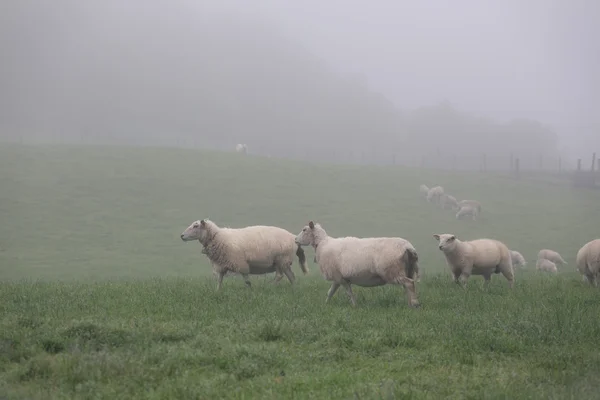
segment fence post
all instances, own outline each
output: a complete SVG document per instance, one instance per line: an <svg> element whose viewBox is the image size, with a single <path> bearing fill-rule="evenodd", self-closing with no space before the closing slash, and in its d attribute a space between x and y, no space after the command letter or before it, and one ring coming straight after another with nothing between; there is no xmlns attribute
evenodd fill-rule
<svg viewBox="0 0 600 400"><path fill-rule="evenodd" d="M596 158L596 154L594 151L593 155L591 167L591 171L594 172L595 170Z"/></svg>
<svg viewBox="0 0 600 400"><path fill-rule="evenodd" d="M577 164L577 171L581 171L581 159L578 159Z"/></svg>
<svg viewBox="0 0 600 400"><path fill-rule="evenodd" d="M558 172L561 173L562 171L562 162L561 157L559 157L558 162Z"/></svg>
<svg viewBox="0 0 600 400"><path fill-rule="evenodd" d="M514 171L514 156L512 152L510 155L510 170L511 172Z"/></svg>
<svg viewBox="0 0 600 400"><path fill-rule="evenodd" d="M515 168L514 173L515 171L515 176L518 180L520 176L519 177L520 165L520 161L518 157L515 160Z"/></svg>

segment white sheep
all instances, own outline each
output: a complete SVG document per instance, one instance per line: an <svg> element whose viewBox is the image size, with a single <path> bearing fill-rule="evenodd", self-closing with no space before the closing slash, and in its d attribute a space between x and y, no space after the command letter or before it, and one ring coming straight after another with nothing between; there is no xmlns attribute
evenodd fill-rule
<svg viewBox="0 0 600 400"><path fill-rule="evenodd" d="M426 198L428 202L439 203L441 197L444 193L444 189L440 186L436 186L429 189Z"/></svg>
<svg viewBox="0 0 600 400"><path fill-rule="evenodd" d="M576 263L578 271L591 284L597 287L599 283L600 275L600 239L595 239L582 246L578 252L576 258Z"/></svg>
<svg viewBox="0 0 600 400"><path fill-rule="evenodd" d="M557 267L555 263L547 259L542 258L538 258L536 262L536 269L540 271L552 272L556 273L558 271Z"/></svg>
<svg viewBox="0 0 600 400"><path fill-rule="evenodd" d="M462 200L457 203L459 209L463 207L468 206L476 208L479 215L481 212L481 204L479 201L473 200Z"/></svg>
<svg viewBox="0 0 600 400"><path fill-rule="evenodd" d="M421 184L419 188L420 195L426 198L430 189L429 187L423 184Z"/></svg>
<svg viewBox="0 0 600 400"><path fill-rule="evenodd" d="M240 153L247 154L247 145L245 144L237 144L235 150L236 148L236 152Z"/></svg>
<svg viewBox="0 0 600 400"><path fill-rule="evenodd" d="M440 201L440 205L442 209L446 209L457 210L459 209L457 199L453 196L445 193L441 196Z"/></svg>
<svg viewBox="0 0 600 400"><path fill-rule="evenodd" d="M304 250L295 243L295 236L287 230L278 227L257 225L240 228L221 228L208 219L194 221L180 236L183 241L189 241L198 240L204 247L202 252L207 255L217 274L218 281L217 290L221 288L223 278L228 271L241 274L247 286L251 286L249 275L262 274L276 272L275 283L280 281L284 273L292 285L294 283L295 277L291 267L293 260L294 254L298 257L301 269L305 275L308 271Z"/></svg>
<svg viewBox="0 0 600 400"><path fill-rule="evenodd" d="M461 241L452 234L434 234L433 236L439 243L438 247L444 253L447 263L451 270L456 283L459 283L459 277L462 282L463 287L466 288L467 281L470 275L482 275L485 281L483 285L489 284L492 274L502 273L509 282L509 287L513 289L514 281L514 272L510 252L507 246L503 243L497 240L484 238L470 241Z"/></svg>
<svg viewBox="0 0 600 400"><path fill-rule="evenodd" d="M478 208L475 207L470 205L462 205L456 214L456 219L463 219L461 218L471 216L472 220L476 220L478 215L479 215Z"/></svg>
<svg viewBox="0 0 600 400"><path fill-rule="evenodd" d="M382 237L366 238L348 237L334 238L329 236L320 224L310 221L296 237L296 244L304 246L312 245L316 250L316 257L322 276L332 284L327 294L326 302L327 304L340 286L344 287L353 306L356 306L356 300L351 288L352 284L364 287L371 287L389 284L400 284L404 286L408 299L408 304L413 307L419 307L414 280L418 272L418 256L416 250L409 241L398 237Z"/></svg>
<svg viewBox="0 0 600 400"><path fill-rule="evenodd" d="M512 250L510 250L511 258L513 265L513 267L522 266L520 267L524 267L528 264L527 263L523 256L520 252Z"/></svg>
<svg viewBox="0 0 600 400"><path fill-rule="evenodd" d="M548 249L543 249L538 252L538 259L546 259L556 264L567 265L567 263L561 256L558 252Z"/></svg>

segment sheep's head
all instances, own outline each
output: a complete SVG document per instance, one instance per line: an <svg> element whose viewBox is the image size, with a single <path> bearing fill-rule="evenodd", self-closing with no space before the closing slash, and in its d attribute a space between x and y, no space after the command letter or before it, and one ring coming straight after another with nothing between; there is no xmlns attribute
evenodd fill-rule
<svg viewBox="0 0 600 400"><path fill-rule="evenodd" d="M315 225L313 221L310 221L308 225L303 227L302 231L297 235L295 239L295 244L303 246L314 245L315 240L314 233Z"/></svg>
<svg viewBox="0 0 600 400"><path fill-rule="evenodd" d="M455 235L451 234L434 234L433 236L439 243L438 248L439 246L439 249L445 252L450 251L452 251L456 245L457 241Z"/></svg>
<svg viewBox="0 0 600 400"><path fill-rule="evenodd" d="M180 236L183 241L191 241L198 240L202 241L202 240L207 234L207 224L206 220L197 220L190 225Z"/></svg>

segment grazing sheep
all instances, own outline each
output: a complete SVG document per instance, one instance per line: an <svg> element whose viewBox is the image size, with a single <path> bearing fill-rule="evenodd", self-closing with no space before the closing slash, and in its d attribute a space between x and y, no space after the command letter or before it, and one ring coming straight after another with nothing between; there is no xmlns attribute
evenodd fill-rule
<svg viewBox="0 0 600 400"><path fill-rule="evenodd" d="M293 260L294 254L298 257L301 269L305 275L308 271L304 251L300 246L295 244L295 236L286 230L278 227L258 225L235 229L231 228L221 228L208 219L193 222L180 236L183 241L189 241L198 240L204 247L202 252L207 255L218 276L217 291L221 288L223 278L228 271L241 274L247 286L251 286L248 275L262 274L276 272L275 283L280 281L284 273L292 285L294 283L295 277L291 267Z"/></svg>
<svg viewBox="0 0 600 400"><path fill-rule="evenodd" d="M503 243L497 240L491 239L480 239L469 241L461 241L452 234L434 234L433 237L439 241L439 249L444 253L447 263L453 274L455 283L459 283L459 276L463 286L466 290L467 279L472 275L482 275L485 280L484 285L488 285L492 274L502 273L509 282L509 287L513 289L514 281L514 272L510 252L507 246Z"/></svg>
<svg viewBox="0 0 600 400"><path fill-rule="evenodd" d="M576 258L576 263L579 273L583 275L593 286L598 286L600 277L600 239L595 239L582 246L578 252Z"/></svg>
<svg viewBox="0 0 600 400"><path fill-rule="evenodd" d="M439 203L441 197L444 193L444 190L442 186L437 186L430 189L429 190L427 194L426 198L428 202Z"/></svg>
<svg viewBox="0 0 600 400"><path fill-rule="evenodd" d="M472 220L476 220L478 215L479 215L478 208L468 205L463 205L459 210L456 215L456 219L461 219L464 217L471 216Z"/></svg>
<svg viewBox="0 0 600 400"><path fill-rule="evenodd" d="M555 272L559 272L555 263L547 259L541 258L539 258L536 262L536 269L540 271L552 272L557 273Z"/></svg>
<svg viewBox="0 0 600 400"><path fill-rule="evenodd" d="M237 144L236 147L236 152L240 153L247 154L247 145L245 144Z"/></svg>
<svg viewBox="0 0 600 400"><path fill-rule="evenodd" d="M419 189L421 196L425 197L426 198L430 189L429 188L429 187L423 184L421 184Z"/></svg>
<svg viewBox="0 0 600 400"><path fill-rule="evenodd" d="M538 252L538 259L546 259L551 261L555 263L556 264L566 265L567 263L560 255L558 252L548 249L543 249Z"/></svg>
<svg viewBox="0 0 600 400"><path fill-rule="evenodd" d="M481 212L481 203L475 200L460 200L462 201L458 202L458 207L459 209L463 207L468 206L476 208L479 215Z"/></svg>
<svg viewBox="0 0 600 400"><path fill-rule="evenodd" d="M520 267L524 267L528 264L527 263L523 256L520 252L512 250L510 250L511 258L513 265L513 267L522 266Z"/></svg>
<svg viewBox="0 0 600 400"><path fill-rule="evenodd" d="M419 306L415 288L415 276L418 272L418 256L416 250L409 241L398 237L382 237L366 238L348 237L334 238L329 236L320 224L310 221L296 237L296 244L304 246L311 245L316 248L316 256L322 276L332 284L327 294L326 303L330 300L340 286L344 287L353 306L356 306L356 300L351 288L352 284L364 287L371 287L389 284L400 284L404 286L408 299L408 304L413 307Z"/></svg>
<svg viewBox="0 0 600 400"><path fill-rule="evenodd" d="M457 199L453 196L445 193L441 196L440 201L440 205L442 209L446 209L457 210L459 209Z"/></svg>

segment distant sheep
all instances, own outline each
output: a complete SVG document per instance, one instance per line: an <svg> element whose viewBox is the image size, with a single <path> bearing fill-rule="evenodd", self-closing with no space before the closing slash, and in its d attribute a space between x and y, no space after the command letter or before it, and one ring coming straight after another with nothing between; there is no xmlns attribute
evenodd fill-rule
<svg viewBox="0 0 600 400"><path fill-rule="evenodd" d="M286 230L278 227L258 225L235 229L231 228L221 228L208 219L195 221L180 235L183 241L189 241L198 240L204 247L202 252L207 255L217 275L218 280L217 291L221 288L223 278L228 271L241 274L247 286L251 286L249 275L263 274L276 272L275 282L279 282L284 273L292 285L294 283L295 277L291 267L293 260L294 254L298 257L301 269L305 275L308 271L304 250L294 242L295 236Z"/></svg>
<svg viewBox="0 0 600 400"><path fill-rule="evenodd" d="M555 263L547 259L542 258L538 258L536 262L536 269L540 271L552 272L556 273L558 271L557 267Z"/></svg>
<svg viewBox="0 0 600 400"><path fill-rule="evenodd" d="M578 271L594 286L598 286L600 278L600 239L595 239L582 246L578 252L576 258L576 263Z"/></svg>
<svg viewBox="0 0 600 400"><path fill-rule="evenodd" d="M430 188L427 194L426 198L428 202L432 202L438 204L439 204L441 197L444 193L444 189L440 186L435 186L437 187Z"/></svg>
<svg viewBox="0 0 600 400"><path fill-rule="evenodd" d="M458 211L456 215L456 219L462 219L466 217L471 217L472 220L476 220L479 214L478 208L475 207L470 205L463 205Z"/></svg>
<svg viewBox="0 0 600 400"><path fill-rule="evenodd" d="M442 209L445 209L458 210L459 208L457 200L454 196L445 193L441 196L440 201L440 205Z"/></svg>
<svg viewBox="0 0 600 400"><path fill-rule="evenodd" d="M507 246L503 243L497 240L491 239L480 239L469 241L461 241L452 234L434 234L433 236L439 243L438 247L444 253L447 263L451 270L456 283L461 283L465 289L468 278L472 275L482 275L485 281L485 285L489 284L492 274L502 273L509 282L509 287L513 289L514 283L514 272L510 252Z"/></svg>
<svg viewBox="0 0 600 400"><path fill-rule="evenodd" d="M237 144L236 147L236 152L239 153L247 154L247 145L245 144Z"/></svg>
<svg viewBox="0 0 600 400"><path fill-rule="evenodd" d="M426 198L430 189L429 188L429 187L423 184L421 184L419 188L419 191L422 197Z"/></svg>
<svg viewBox="0 0 600 400"><path fill-rule="evenodd" d="M538 259L546 259L551 261L556 264L567 265L567 263L561 256L558 252L548 249L543 249L538 252Z"/></svg>
<svg viewBox="0 0 600 400"><path fill-rule="evenodd" d="M368 238L346 237L336 238L330 237L320 225L310 221L296 237L296 244L304 246L310 245L316 248L316 257L322 276L332 284L327 294L326 302L327 304L340 286L344 287L353 306L356 306L356 300L351 288L352 284L364 287L371 287L389 284L400 284L404 286L408 299L408 304L413 307L418 307L419 303L417 298L414 279L418 272L418 256L416 250L409 241L398 237L382 237Z"/></svg>
<svg viewBox="0 0 600 400"><path fill-rule="evenodd" d="M520 252L512 250L510 250L511 258L513 265L513 267L522 266L520 267L524 267L528 264L527 263L523 256Z"/></svg>
<svg viewBox="0 0 600 400"><path fill-rule="evenodd" d="M481 212L481 203L475 200L462 200L457 203L459 209L463 207L468 206L476 208L479 215Z"/></svg>

